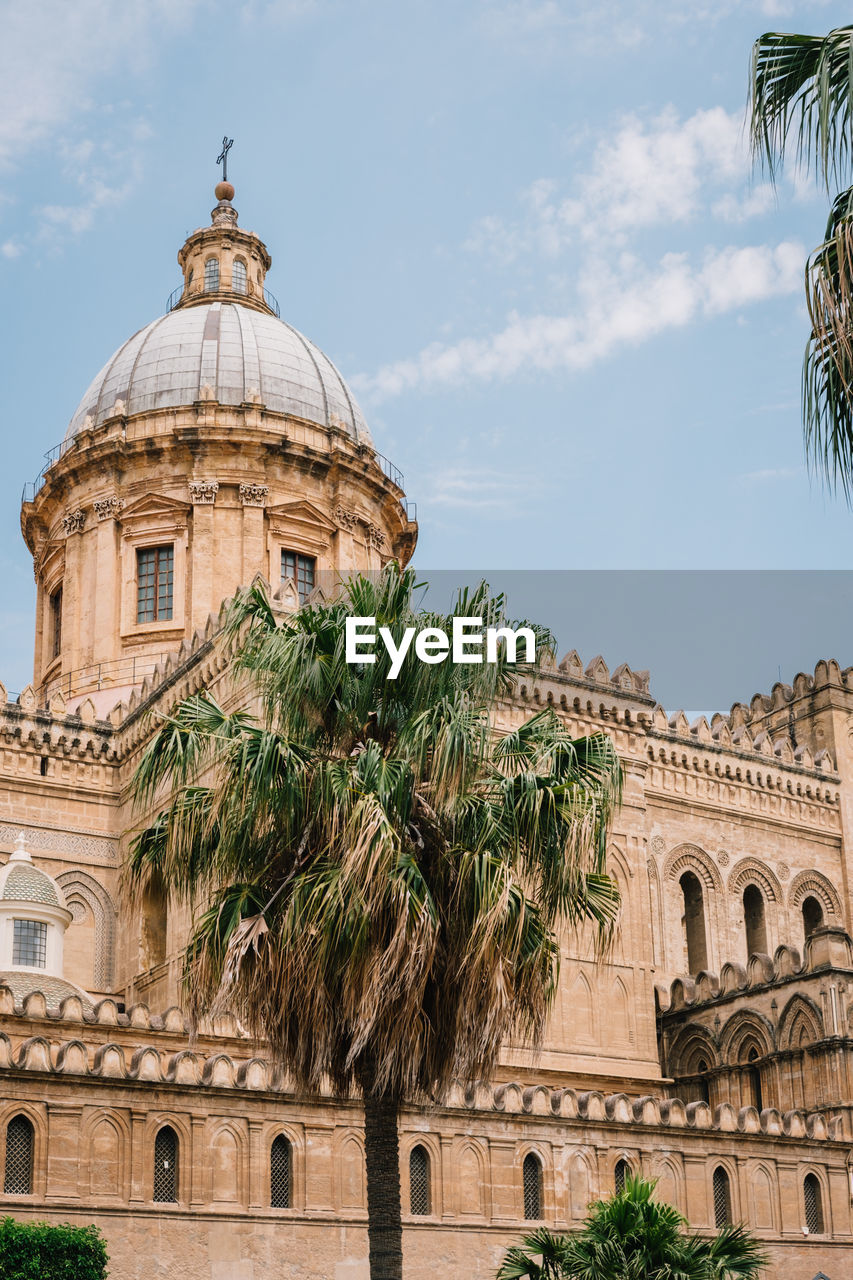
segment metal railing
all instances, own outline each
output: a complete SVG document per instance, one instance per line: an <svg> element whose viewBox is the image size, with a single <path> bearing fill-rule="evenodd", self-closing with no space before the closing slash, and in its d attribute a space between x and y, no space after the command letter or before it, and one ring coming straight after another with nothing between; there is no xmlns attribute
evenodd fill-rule
<svg viewBox="0 0 853 1280"><path fill-rule="evenodd" d="M210 294L225 294L229 300L247 298L254 296L244 292L223 289L217 286L216 290L203 288L191 291L193 297L199 297ZM172 291L167 300L166 307L167 313L175 309L185 296L186 290L185 284L181 284ZM277 299L271 291L265 288L262 290L264 303L280 319L280 307Z"/></svg>
<svg viewBox="0 0 853 1280"><path fill-rule="evenodd" d="M387 477L400 488L404 488L404 474L385 456L375 452L373 456L375 461Z"/></svg>
<svg viewBox="0 0 853 1280"><path fill-rule="evenodd" d="M22 502L32 501L43 485L48 471L53 464L77 443L73 437L64 440L49 450L44 454L45 462L35 480L24 484L22 494Z"/></svg>
<svg viewBox="0 0 853 1280"><path fill-rule="evenodd" d="M44 682L36 692L40 704L46 706L57 691L65 697L115 687L132 686L140 683L168 658L167 653L123 657L87 665L56 676Z"/></svg>

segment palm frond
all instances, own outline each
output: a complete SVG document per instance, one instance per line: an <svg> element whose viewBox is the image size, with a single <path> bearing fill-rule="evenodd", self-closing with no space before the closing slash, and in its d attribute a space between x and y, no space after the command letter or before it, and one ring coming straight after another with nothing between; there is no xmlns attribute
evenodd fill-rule
<svg viewBox="0 0 853 1280"><path fill-rule="evenodd" d="M824 37L770 32L758 37L753 47L751 75L751 138L753 154L763 162L773 177L792 143L796 159L814 167L828 185L831 179L849 172L851 156L851 106L853 102L853 26L835 29Z"/></svg>

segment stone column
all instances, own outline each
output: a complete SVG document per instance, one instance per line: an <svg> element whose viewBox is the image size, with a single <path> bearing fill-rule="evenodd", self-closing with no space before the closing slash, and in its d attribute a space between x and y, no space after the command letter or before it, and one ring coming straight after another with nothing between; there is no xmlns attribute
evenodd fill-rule
<svg viewBox="0 0 853 1280"><path fill-rule="evenodd" d="M191 1119L191 1139L190 1164L191 1178L189 1190L191 1207L195 1207L205 1204L207 1200L205 1184L207 1145L205 1139L206 1118L202 1115L193 1115Z"/></svg>
<svg viewBox="0 0 853 1280"><path fill-rule="evenodd" d="M268 498L269 490L267 485L256 483L247 483L239 485L239 495L242 506L242 546L241 565L239 581L243 585L249 585L260 571L265 577L269 577L269 568L267 564L264 531L264 511ZM273 583L273 589L277 588L278 583Z"/></svg>
<svg viewBox="0 0 853 1280"><path fill-rule="evenodd" d="M190 579L190 632L204 626L209 615L219 602L213 603L215 571L214 522L214 507L218 485L217 480L190 480L188 484L190 499L193 504L191 537L189 546L187 571Z"/></svg>
<svg viewBox="0 0 853 1280"><path fill-rule="evenodd" d="M264 1166L262 1141L263 1125L261 1121L248 1120L249 1140L248 1163L248 1200L249 1208L262 1208L264 1204Z"/></svg>
<svg viewBox="0 0 853 1280"><path fill-rule="evenodd" d="M146 1113L142 1111L132 1110L131 1117L130 1190L129 1201L140 1203L144 1201L145 1171L145 1129Z"/></svg>

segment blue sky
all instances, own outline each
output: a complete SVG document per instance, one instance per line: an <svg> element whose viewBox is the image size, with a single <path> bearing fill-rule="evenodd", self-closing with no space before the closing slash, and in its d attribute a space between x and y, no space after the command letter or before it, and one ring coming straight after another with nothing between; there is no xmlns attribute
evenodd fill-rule
<svg viewBox="0 0 853 1280"><path fill-rule="evenodd" d="M270 284L285 317L326 349L358 392L379 448L403 470L422 522L418 561L423 568L848 568L853 516L806 474L801 443L799 378L806 323L802 294L803 257L821 236L828 200L807 177L786 174L774 194L750 167L743 136L749 50L756 35L767 28L823 32L850 19L850 9L834 3L512 0L109 0L2 2L4 73L0 86L0 277L3 294L3 425L0 678L17 689L30 677L33 572L17 526L20 492L64 430L90 378L125 337L161 312L179 276L175 255L187 231L209 219L219 141L226 130L235 138L230 167L242 224L261 233L274 255Z"/></svg>

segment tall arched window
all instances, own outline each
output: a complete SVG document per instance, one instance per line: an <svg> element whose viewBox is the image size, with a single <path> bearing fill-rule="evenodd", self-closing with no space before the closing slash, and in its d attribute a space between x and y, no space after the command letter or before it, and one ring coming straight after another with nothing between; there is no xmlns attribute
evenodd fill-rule
<svg viewBox="0 0 853 1280"><path fill-rule="evenodd" d="M751 955L758 953L767 954L767 938L764 899L758 887L750 883L746 888L743 895L744 923L746 939L747 961Z"/></svg>
<svg viewBox="0 0 853 1280"><path fill-rule="evenodd" d="M805 1222L808 1234L824 1234L825 1228L820 1181L815 1174L810 1173L805 1177L803 1186L804 1196Z"/></svg>
<svg viewBox="0 0 853 1280"><path fill-rule="evenodd" d="M239 260L235 260L232 265L232 291L243 294L247 293L247 272L245 263Z"/></svg>
<svg viewBox="0 0 853 1280"><path fill-rule="evenodd" d="M819 901L814 896L807 896L802 903L802 912L804 935L805 941L818 929L823 927L824 921L823 909Z"/></svg>
<svg viewBox="0 0 853 1280"><path fill-rule="evenodd" d="M717 1167L713 1174L713 1197L715 1226L718 1230L730 1223L732 1219L731 1196L729 1175L723 1167Z"/></svg>
<svg viewBox="0 0 853 1280"><path fill-rule="evenodd" d="M523 1184L524 1216L525 1220L542 1220L542 1165L537 1156L531 1152L525 1158L523 1164Z"/></svg>
<svg viewBox="0 0 853 1280"><path fill-rule="evenodd" d="M620 1193L624 1190L626 1181L630 1173L629 1166L625 1160L620 1159L616 1164L614 1171L614 1185L616 1193Z"/></svg>
<svg viewBox="0 0 853 1280"><path fill-rule="evenodd" d="M410 1189L410 1211L412 1215L425 1216L431 1214L431 1198L430 1155L423 1145L419 1144L412 1148L409 1161Z"/></svg>
<svg viewBox="0 0 853 1280"><path fill-rule="evenodd" d="M4 1193L8 1195L32 1195L33 1185L34 1130L32 1123L26 1116L16 1115L7 1123L6 1136Z"/></svg>
<svg viewBox="0 0 853 1280"><path fill-rule="evenodd" d="M708 1104L710 1103L710 1096L709 1085L707 1077L708 1065L706 1059L700 1059L697 1065L697 1071L700 1077L698 1085L700 1096L700 1100Z"/></svg>
<svg viewBox="0 0 853 1280"><path fill-rule="evenodd" d="M273 1141L270 1151L270 1206L276 1208L290 1208L292 1204L292 1145L284 1135L278 1135Z"/></svg>
<svg viewBox="0 0 853 1280"><path fill-rule="evenodd" d="M177 1135L171 1126L165 1125L158 1131L155 1139L154 1156L153 1201L161 1203L172 1203L178 1201L178 1167L179 1147Z"/></svg>
<svg viewBox="0 0 853 1280"><path fill-rule="evenodd" d="M759 1054L758 1050L754 1047L749 1050L747 1061L747 1066L751 1097L751 1103L760 1114L763 1108L763 1101L760 1069L757 1065Z"/></svg>
<svg viewBox="0 0 853 1280"><path fill-rule="evenodd" d="M214 292L218 290L219 286L219 263L217 258L210 258L205 262L204 273L204 286L205 292Z"/></svg>
<svg viewBox="0 0 853 1280"><path fill-rule="evenodd" d="M690 871L686 871L681 877L679 882L683 893L684 907L683 923L686 944L688 969L690 974L696 974L708 967L704 903L701 883L696 875Z"/></svg>

